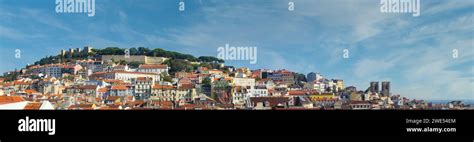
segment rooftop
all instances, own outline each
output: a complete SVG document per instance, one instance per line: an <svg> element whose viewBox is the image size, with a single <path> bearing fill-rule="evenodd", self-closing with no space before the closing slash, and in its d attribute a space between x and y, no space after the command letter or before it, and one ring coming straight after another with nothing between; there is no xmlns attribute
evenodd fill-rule
<svg viewBox="0 0 474 142"><path fill-rule="evenodd" d="M13 103L25 101L21 96L0 96L0 105L4 104Z"/></svg>

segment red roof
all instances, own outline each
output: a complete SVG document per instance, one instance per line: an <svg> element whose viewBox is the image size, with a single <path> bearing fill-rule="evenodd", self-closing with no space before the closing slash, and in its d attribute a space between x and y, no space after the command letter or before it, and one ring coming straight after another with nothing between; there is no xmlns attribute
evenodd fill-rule
<svg viewBox="0 0 474 142"><path fill-rule="evenodd" d="M25 101L21 96L0 96L0 104L4 104L13 103Z"/></svg>
<svg viewBox="0 0 474 142"><path fill-rule="evenodd" d="M23 108L26 110L39 110L42 104L43 103L37 102L31 102L27 103L27 105Z"/></svg>
<svg viewBox="0 0 474 142"><path fill-rule="evenodd" d="M167 65L161 64L143 64L138 67L141 69L166 69L167 67Z"/></svg>
<svg viewBox="0 0 474 142"><path fill-rule="evenodd" d="M135 72L121 71L113 71L109 73L120 73L135 74L139 74L154 75L158 75L156 73L152 73L142 72Z"/></svg>
<svg viewBox="0 0 474 142"><path fill-rule="evenodd" d="M98 92L104 93L108 91L109 89L105 87L101 88L100 89L99 87Z"/></svg>
<svg viewBox="0 0 474 142"><path fill-rule="evenodd" d="M14 80L14 85L30 85L33 83L29 82L26 82L18 80L16 80L15 82Z"/></svg>
<svg viewBox="0 0 474 142"><path fill-rule="evenodd" d="M152 89L172 89L177 88L175 86L163 85L154 85Z"/></svg>
<svg viewBox="0 0 474 142"><path fill-rule="evenodd" d="M29 89L27 90L24 91L28 94L37 93L38 93L36 90Z"/></svg>
<svg viewBox="0 0 474 142"><path fill-rule="evenodd" d="M178 81L180 85L181 84L190 84L191 82L191 80L189 78L185 77L183 78L182 78Z"/></svg>
<svg viewBox="0 0 474 142"><path fill-rule="evenodd" d="M183 89L190 89L194 88L194 84L182 84L180 88Z"/></svg>
<svg viewBox="0 0 474 142"><path fill-rule="evenodd" d="M82 89L96 89L97 87L97 85L85 85L80 87Z"/></svg>
<svg viewBox="0 0 474 142"><path fill-rule="evenodd" d="M114 101L121 98L120 96L108 96L106 100L110 101Z"/></svg>
<svg viewBox="0 0 474 142"><path fill-rule="evenodd" d="M130 74L139 74L154 75L158 75L155 73L139 72L133 72L118 70L119 71L115 70L117 71L107 72L98 72L91 74L91 76L95 76L99 75L108 74L123 73Z"/></svg>
<svg viewBox="0 0 474 142"><path fill-rule="evenodd" d="M93 104L76 104L78 105L73 105L68 108L71 109L78 109L76 108L87 110L92 110Z"/></svg>
<svg viewBox="0 0 474 142"><path fill-rule="evenodd" d="M114 83L121 84L125 82L121 80L111 79L104 79L103 81L107 83Z"/></svg>
<svg viewBox="0 0 474 142"><path fill-rule="evenodd" d="M133 106L131 107L135 106L142 105L146 102L142 100L137 100L135 101L127 102L126 104L129 106Z"/></svg>
<svg viewBox="0 0 474 142"><path fill-rule="evenodd" d="M161 106L162 107L172 107L173 106L173 102L169 101L163 101L159 102L156 102L153 104Z"/></svg>
<svg viewBox="0 0 474 142"><path fill-rule="evenodd" d="M266 102L270 103L270 106L273 107L277 106L279 104L283 104L289 101L289 98L285 97L250 97L250 101L254 103L255 104L259 102Z"/></svg>
<svg viewBox="0 0 474 142"><path fill-rule="evenodd" d="M111 90L127 90L128 88L124 85L113 85L111 88Z"/></svg>
<svg viewBox="0 0 474 142"><path fill-rule="evenodd" d="M306 93L306 91L300 90L290 90L289 93L289 95L305 95Z"/></svg>

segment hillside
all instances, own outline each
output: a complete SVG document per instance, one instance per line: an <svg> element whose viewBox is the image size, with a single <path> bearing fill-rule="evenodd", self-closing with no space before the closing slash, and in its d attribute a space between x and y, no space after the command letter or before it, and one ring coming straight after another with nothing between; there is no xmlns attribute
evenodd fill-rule
<svg viewBox="0 0 474 142"><path fill-rule="evenodd" d="M170 74L179 71L191 71L197 69L198 66L201 66L211 68L219 68L218 63L224 63L224 60L211 56L201 56L197 58L194 56L189 54L185 54L173 51L169 51L159 48L155 48L151 49L146 47L140 47L136 48L129 48L129 55L142 55L154 57L165 57L170 59L165 62L170 68ZM61 63L74 62L75 60L92 59L100 59L102 55L125 55L127 48L112 47L108 47L103 49L92 49L92 52L88 53L76 52L71 55L64 55L47 56L34 63L34 65L42 65L54 63ZM116 61L116 63L121 64L126 64L132 67L136 67L140 64L132 62L128 63L124 61ZM202 62L198 65L192 65L191 62Z"/></svg>

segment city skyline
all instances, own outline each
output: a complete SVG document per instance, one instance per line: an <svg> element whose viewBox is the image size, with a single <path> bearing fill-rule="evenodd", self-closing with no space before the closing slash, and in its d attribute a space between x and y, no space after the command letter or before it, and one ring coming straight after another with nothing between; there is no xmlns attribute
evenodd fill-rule
<svg viewBox="0 0 474 142"><path fill-rule="evenodd" d="M252 68L285 69L306 74L310 72L319 72L330 78L342 79L349 85L355 86L359 89L365 89L371 81L390 81L393 93L416 99L453 99L473 100L473 42L474 28L472 11L473 2L421 1L421 16L413 17L409 14L386 14L379 11L380 6L378 1L295 1L295 11L290 12L286 9L288 1L223 1L203 0L201 1L186 1L186 11L182 12L177 11L178 1L147 1L147 4L133 1L96 1L96 12L94 17L78 14L58 14L54 12L55 5L53 0L49 3L30 1L23 3L12 1L0 1L0 19L6 19L0 22L0 43L2 54L0 71L4 72L24 67L46 56L55 55L62 49L77 48L90 45L96 48L115 47L125 48L138 47L160 48L198 56L217 56L217 48L226 44L241 46L258 46L258 62L250 65L248 61L226 61L227 65ZM20 59L14 58L15 49L20 49L23 55ZM459 58L453 59L451 55L453 49L459 50ZM343 59L343 49L350 50L349 58Z"/></svg>

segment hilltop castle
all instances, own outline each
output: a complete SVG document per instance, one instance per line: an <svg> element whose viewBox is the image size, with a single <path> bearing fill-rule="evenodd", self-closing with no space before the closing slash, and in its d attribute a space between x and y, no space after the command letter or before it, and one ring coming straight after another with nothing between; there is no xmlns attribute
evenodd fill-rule
<svg viewBox="0 0 474 142"><path fill-rule="evenodd" d="M92 52L92 48L94 47L91 46L85 46L82 50L82 52L80 48L76 48L76 49L71 48L68 50L61 50L60 55L63 56L72 57L72 55L76 54L74 53L79 54L87 54L91 52Z"/></svg>

